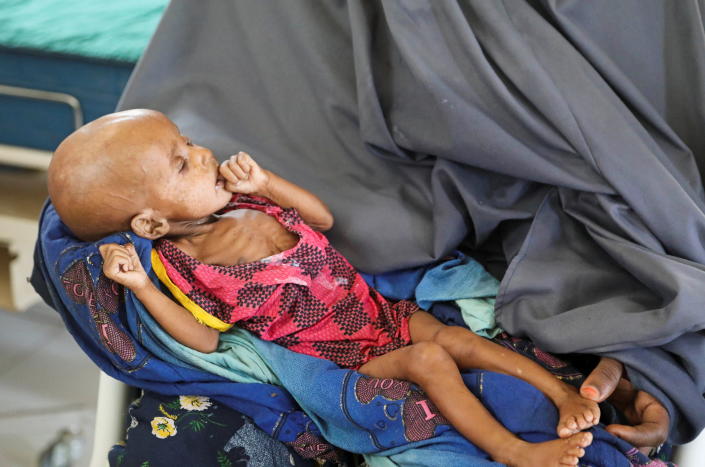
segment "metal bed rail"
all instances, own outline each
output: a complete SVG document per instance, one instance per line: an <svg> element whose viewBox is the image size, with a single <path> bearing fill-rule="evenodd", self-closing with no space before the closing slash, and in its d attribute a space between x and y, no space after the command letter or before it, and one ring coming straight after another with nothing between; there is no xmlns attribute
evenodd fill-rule
<svg viewBox="0 0 705 467"><path fill-rule="evenodd" d="M0 95L44 101L53 102L67 105L72 111L74 127L76 129L82 126L84 122L84 117L82 108L79 99L72 95L67 93L49 91L38 89L6 85L0 83ZM52 152L19 146L0 144L0 163L21 167L34 169L45 170L48 166Z"/></svg>

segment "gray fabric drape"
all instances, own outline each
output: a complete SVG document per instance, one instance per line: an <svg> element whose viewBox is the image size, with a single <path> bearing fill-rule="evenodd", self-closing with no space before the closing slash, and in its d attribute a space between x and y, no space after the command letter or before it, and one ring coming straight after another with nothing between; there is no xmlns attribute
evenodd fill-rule
<svg viewBox="0 0 705 467"><path fill-rule="evenodd" d="M222 158L239 150L250 151L261 164L314 191L330 205L337 219L330 241L364 271L379 272L427 263L450 252L462 242L481 252L488 244L501 244L507 266L497 303L498 319L503 327L515 335L527 335L545 350L610 355L624 362L632 382L660 398L672 415L671 441L685 442L705 426L705 247L705 202L700 174L705 166L705 37L702 2L645 0L439 1L435 0L230 2L173 0L121 103L121 108L148 107L165 111L197 142L212 147Z"/></svg>

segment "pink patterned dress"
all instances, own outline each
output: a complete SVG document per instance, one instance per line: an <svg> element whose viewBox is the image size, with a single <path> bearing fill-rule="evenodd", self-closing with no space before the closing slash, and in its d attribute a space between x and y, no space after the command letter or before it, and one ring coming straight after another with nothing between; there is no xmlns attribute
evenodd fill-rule
<svg viewBox="0 0 705 467"><path fill-rule="evenodd" d="M341 367L356 369L371 359L410 344L408 318L419 309L413 302L403 301L392 304L367 284L348 261L330 245L325 236L306 225L294 208L284 209L261 197L235 195L222 213L235 209L254 209L273 216L288 230L300 238L293 248L255 262L230 266L204 264L189 256L165 238L156 242L155 249L171 281L194 303L218 320L246 329L264 340L272 341L293 351L333 361Z"/></svg>

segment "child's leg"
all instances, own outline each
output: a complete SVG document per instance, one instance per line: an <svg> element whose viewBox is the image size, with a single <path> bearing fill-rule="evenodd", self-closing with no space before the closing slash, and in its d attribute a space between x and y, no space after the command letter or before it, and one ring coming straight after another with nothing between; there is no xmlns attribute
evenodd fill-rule
<svg viewBox="0 0 705 467"><path fill-rule="evenodd" d="M557 432L560 437L565 437L598 423L600 414L598 404L580 396L577 390L571 386L560 381L538 364L523 356L459 326L445 326L428 313L420 311L411 316L409 323L412 342L434 342L442 346L452 357L461 369L481 369L503 373L522 379L540 390L558 407L560 414Z"/></svg>
<svg viewBox="0 0 705 467"><path fill-rule="evenodd" d="M487 410L482 404L465 386L454 360L441 346L432 342L425 342L405 347L373 359L359 369L361 373L375 377L409 380L419 385L434 403L445 418L464 436L489 454L494 460L513 466L546 466L577 465L578 459L584 455L584 448L590 444L593 436L589 433L578 433L569 438L534 444L523 441L504 428Z"/></svg>

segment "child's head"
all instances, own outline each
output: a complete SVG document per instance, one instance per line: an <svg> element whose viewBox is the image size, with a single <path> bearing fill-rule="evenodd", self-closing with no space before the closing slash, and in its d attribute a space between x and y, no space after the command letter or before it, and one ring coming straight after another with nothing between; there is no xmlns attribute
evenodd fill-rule
<svg viewBox="0 0 705 467"><path fill-rule="evenodd" d="M109 234L131 229L140 236L155 239L207 217L226 205L232 195L224 189L223 179L219 176L219 165L209 149L192 144L166 116L156 111L137 109L106 115L80 128L66 138L55 151L49 168L48 179L49 195L60 217L76 236L87 241L97 240Z"/></svg>

